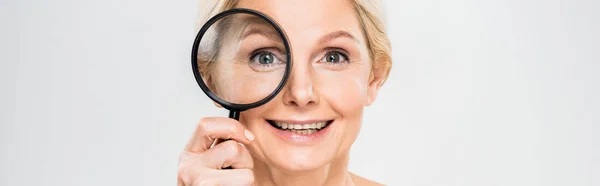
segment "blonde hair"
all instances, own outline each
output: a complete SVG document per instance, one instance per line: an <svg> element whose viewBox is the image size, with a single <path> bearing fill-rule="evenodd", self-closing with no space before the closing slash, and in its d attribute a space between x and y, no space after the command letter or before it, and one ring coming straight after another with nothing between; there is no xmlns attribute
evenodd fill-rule
<svg viewBox="0 0 600 186"><path fill-rule="evenodd" d="M383 74L380 86L385 82L391 70L392 59L391 56L391 45L387 33L387 29L385 25L385 16L382 8L382 4L381 0L351 0L353 4L367 42L367 46L372 64L372 71L376 71ZM223 11L235 8L239 1L240 0L202 0L198 16L196 27L197 30L211 17ZM205 65L199 64L200 69Z"/></svg>

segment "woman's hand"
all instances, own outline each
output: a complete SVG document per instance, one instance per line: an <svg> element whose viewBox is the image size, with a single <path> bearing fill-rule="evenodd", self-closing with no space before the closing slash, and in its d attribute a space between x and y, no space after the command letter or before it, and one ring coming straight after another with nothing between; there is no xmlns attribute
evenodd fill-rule
<svg viewBox="0 0 600 186"><path fill-rule="evenodd" d="M232 185L252 185L254 181L254 176L252 171L253 165L252 158L247 149L239 143L246 144L250 144L255 136L240 123L234 119L218 117L208 117L203 119L199 122L193 135L184 151L180 156L178 175L178 186ZM227 141L220 143L211 148L211 146L216 139L232 139ZM225 167L230 167L233 169L222 169Z"/></svg>

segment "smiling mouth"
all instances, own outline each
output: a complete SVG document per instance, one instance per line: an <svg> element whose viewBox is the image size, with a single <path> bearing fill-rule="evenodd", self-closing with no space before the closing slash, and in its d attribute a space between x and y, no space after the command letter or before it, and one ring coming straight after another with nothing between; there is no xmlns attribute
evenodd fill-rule
<svg viewBox="0 0 600 186"><path fill-rule="evenodd" d="M282 122L270 120L266 121L272 126L280 130L300 134L310 135L326 128L333 122L333 120L317 122L305 124L298 124Z"/></svg>

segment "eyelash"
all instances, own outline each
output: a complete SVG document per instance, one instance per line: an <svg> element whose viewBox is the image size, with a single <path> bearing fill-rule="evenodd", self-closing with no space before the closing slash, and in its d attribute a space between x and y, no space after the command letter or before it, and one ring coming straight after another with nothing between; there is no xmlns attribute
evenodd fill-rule
<svg viewBox="0 0 600 186"><path fill-rule="evenodd" d="M271 54L275 56L275 54L264 49L258 49L251 53L249 57L248 58L250 62L252 62L256 59L255 58L262 54Z"/></svg>
<svg viewBox="0 0 600 186"><path fill-rule="evenodd" d="M261 48L257 49L250 53L250 55L248 57L249 60L252 60L259 55L264 54L271 54L275 56L279 56L277 54L271 51L270 52L270 48Z"/></svg>

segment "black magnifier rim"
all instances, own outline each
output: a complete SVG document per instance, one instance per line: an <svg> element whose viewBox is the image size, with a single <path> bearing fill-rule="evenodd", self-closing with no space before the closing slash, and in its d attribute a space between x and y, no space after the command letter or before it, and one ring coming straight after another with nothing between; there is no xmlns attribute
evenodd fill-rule
<svg viewBox="0 0 600 186"><path fill-rule="evenodd" d="M235 111L239 112L260 106L266 103L275 97L284 87L288 79L292 67L291 58L291 50L287 36L281 27L270 17L260 12L254 10L242 8L237 8L224 11L214 16L205 23L198 33L194 41L191 58L192 69L197 83L208 97L230 111ZM197 57L199 45L201 40L204 35L213 24L220 19L226 16L239 13L242 13L254 15L264 19L270 23L282 37L286 52L286 67L283 78L277 88L268 96L256 102L248 104L238 104L229 102L218 97L210 90L203 80L201 75L198 70Z"/></svg>

